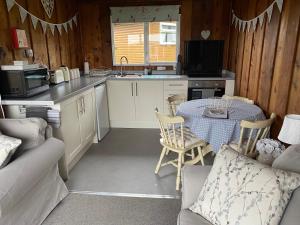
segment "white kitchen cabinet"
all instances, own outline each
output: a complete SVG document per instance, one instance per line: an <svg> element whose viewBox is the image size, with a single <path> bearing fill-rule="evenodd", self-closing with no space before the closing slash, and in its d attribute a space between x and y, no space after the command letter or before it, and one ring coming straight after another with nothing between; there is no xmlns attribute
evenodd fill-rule
<svg viewBox="0 0 300 225"><path fill-rule="evenodd" d="M233 96L234 95L235 85L235 80L226 80L225 89L225 94L229 96Z"/></svg>
<svg viewBox="0 0 300 225"><path fill-rule="evenodd" d="M130 123L135 120L135 111L134 94L135 96L134 87L134 82L130 81L116 80L109 80L111 81L107 81L108 101L109 109L109 115L112 127L116 124L122 124L127 122Z"/></svg>
<svg viewBox="0 0 300 225"><path fill-rule="evenodd" d="M107 82L108 94L109 109L110 121L111 127L134 128L151 128L158 127L154 112L155 107L162 111L163 109L163 80L156 80L152 81L146 80L111 80Z"/></svg>
<svg viewBox="0 0 300 225"><path fill-rule="evenodd" d="M136 93L135 98L135 103L136 121L140 121L142 123L152 123L156 124L156 119L154 111L156 107L157 107L159 111L163 111L163 81L148 81L146 80L142 81L143 80L135 82L135 89Z"/></svg>
<svg viewBox="0 0 300 225"><path fill-rule="evenodd" d="M95 108L95 98L94 87L88 90L67 100L55 105L55 108L59 109L61 114L61 127L53 129L54 136L64 141L65 145L65 152L64 159L65 170L62 175L65 178L67 178L68 172L78 161L90 146L93 142L93 139L95 135L95 121L96 117Z"/></svg>

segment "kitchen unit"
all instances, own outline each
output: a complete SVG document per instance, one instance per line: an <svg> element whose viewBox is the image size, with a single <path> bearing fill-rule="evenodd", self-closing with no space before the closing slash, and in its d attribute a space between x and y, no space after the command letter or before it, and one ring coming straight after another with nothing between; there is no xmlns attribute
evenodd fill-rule
<svg viewBox="0 0 300 225"><path fill-rule="evenodd" d="M68 173L79 160L97 138L96 137L96 95L94 87L102 83L105 83L105 78L97 78L81 77L83 78L72 80L67 83L63 83L50 88L50 90L39 95L33 96L29 98L3 100L2 103L5 106L6 116L10 118L26 118L26 108L32 108L36 107L41 108L45 108L58 111L60 116L59 121L59 126L53 128L53 135L58 138L64 141L65 145L65 154L59 165L61 174L64 179L68 179Z"/></svg>

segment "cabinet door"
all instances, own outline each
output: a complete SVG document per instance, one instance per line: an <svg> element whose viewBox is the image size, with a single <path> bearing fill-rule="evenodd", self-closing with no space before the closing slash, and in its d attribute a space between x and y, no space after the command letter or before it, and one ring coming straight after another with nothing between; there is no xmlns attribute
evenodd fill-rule
<svg viewBox="0 0 300 225"><path fill-rule="evenodd" d="M109 113L110 121L115 121L116 123L121 122L134 121L135 119L135 115L134 92L134 83L136 82L130 81L111 80L107 82L108 94Z"/></svg>
<svg viewBox="0 0 300 225"><path fill-rule="evenodd" d="M81 136L84 144L89 141L94 137L95 133L95 120L96 116L95 109L95 98L94 89L91 89L85 93L78 99L78 103L82 105L83 112L80 118Z"/></svg>
<svg viewBox="0 0 300 225"><path fill-rule="evenodd" d="M69 164L76 155L78 151L80 151L82 144L81 136L79 119L80 115L79 115L81 110L79 105L77 103L77 98L73 98L61 104L61 126L59 130L56 132L58 132L58 136L64 141L65 145L65 153L67 164Z"/></svg>
<svg viewBox="0 0 300 225"><path fill-rule="evenodd" d="M155 122L156 120L155 114L154 111L156 106L161 113L163 110L163 81L150 81L144 80L146 81L136 81L135 99L136 111L136 121Z"/></svg>

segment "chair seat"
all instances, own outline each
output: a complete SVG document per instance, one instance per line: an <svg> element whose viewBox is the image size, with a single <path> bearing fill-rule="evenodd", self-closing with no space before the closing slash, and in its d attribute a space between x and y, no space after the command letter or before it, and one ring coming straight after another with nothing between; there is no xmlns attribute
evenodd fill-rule
<svg viewBox="0 0 300 225"><path fill-rule="evenodd" d="M181 137L181 133L180 129L176 129L176 137L179 148L182 148L184 145L184 149L190 149L197 146L205 146L206 144L206 142L205 141L200 139L193 134L190 130L186 129L184 129L183 134L184 144L182 141ZM165 139L161 138L160 141L161 144L169 146L171 145L170 144L163 140ZM175 146L171 146L171 147L175 148ZM172 133L171 136L173 135Z"/></svg>
<svg viewBox="0 0 300 225"><path fill-rule="evenodd" d="M245 152L247 145L247 140L245 140L247 139L243 140L241 147L241 151L239 151L238 147L238 143L234 142L231 142L229 145L230 147L236 151L243 153ZM254 149L253 153L247 153L247 156L252 158L256 158L257 154L258 154L256 150ZM249 141L251 142L250 145L253 143L253 140Z"/></svg>
<svg viewBox="0 0 300 225"><path fill-rule="evenodd" d="M189 210L181 210L178 216L178 218L177 225L212 225L211 223L201 216L197 214L192 212Z"/></svg>

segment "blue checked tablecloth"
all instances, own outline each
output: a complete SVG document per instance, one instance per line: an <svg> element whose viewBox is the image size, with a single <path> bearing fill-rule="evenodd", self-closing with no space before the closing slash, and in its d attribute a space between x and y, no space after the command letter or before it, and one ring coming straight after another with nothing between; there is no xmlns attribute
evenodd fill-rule
<svg viewBox="0 0 300 225"><path fill-rule="evenodd" d="M216 103L214 102L223 100L201 99L198 100L194 100L182 103L177 110L177 115L183 116L185 119L185 125L190 128L193 133L201 139L206 141L211 144L215 152L219 150L222 144L227 144L234 141L238 141L240 134L240 124L241 120L261 120L265 119L265 115L259 107L255 105L248 104L238 100L233 100L231 105L228 110L228 119L219 119L211 118L203 116L203 113L206 107Z"/></svg>

